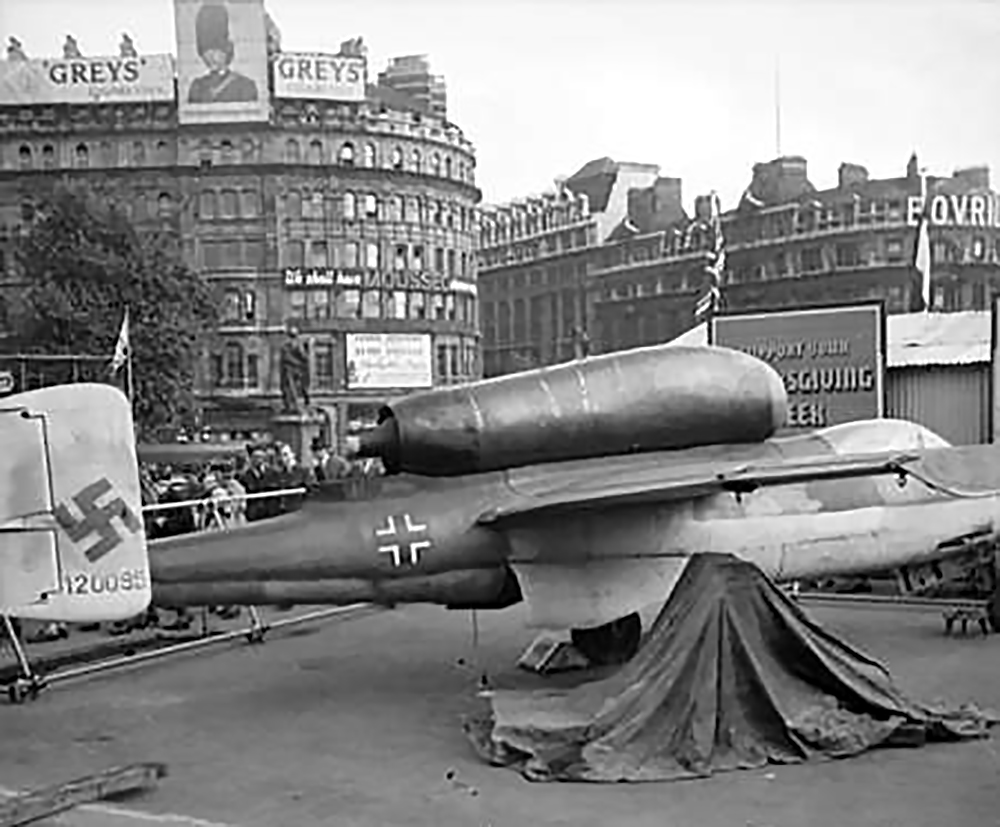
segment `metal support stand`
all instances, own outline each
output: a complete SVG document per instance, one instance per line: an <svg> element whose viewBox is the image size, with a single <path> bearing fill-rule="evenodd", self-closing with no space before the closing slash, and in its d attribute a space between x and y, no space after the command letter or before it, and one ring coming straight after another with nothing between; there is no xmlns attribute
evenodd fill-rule
<svg viewBox="0 0 1000 827"><path fill-rule="evenodd" d="M246 633L247 641L252 644L259 644L264 642L265 636L269 628L261 619L257 607L249 605L248 609L250 617L250 626Z"/></svg>
<svg viewBox="0 0 1000 827"><path fill-rule="evenodd" d="M328 607L266 624L261 618L255 606L250 608L251 621L250 626L230 631L213 633L190 640L131 655L86 664L78 667L65 669L42 677L33 672L18 642L17 646L18 660L25 677L8 686L8 694L12 702L19 703L27 698L35 699L43 688L102 673L159 660L175 655L201 650L210 646L243 638L253 643L262 642L266 632L309 622L328 619L342 615L363 615L385 608L371 604L359 603L345 606ZM11 633L9 618L4 618Z"/></svg>
<svg viewBox="0 0 1000 827"><path fill-rule="evenodd" d="M22 703L26 698L35 699L46 685L45 680L33 671L31 665L19 636L9 615L2 615L4 630L12 646L21 674L7 689L10 702L16 704Z"/></svg>

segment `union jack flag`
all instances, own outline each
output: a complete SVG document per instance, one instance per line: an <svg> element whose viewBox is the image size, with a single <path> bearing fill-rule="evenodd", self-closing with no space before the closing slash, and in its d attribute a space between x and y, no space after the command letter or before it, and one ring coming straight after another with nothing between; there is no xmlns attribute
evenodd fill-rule
<svg viewBox="0 0 1000 827"><path fill-rule="evenodd" d="M708 225L711 242L709 260L706 266L706 271L709 276L709 283L706 292L698 301L695 308L695 317L697 321L718 311L722 301L722 287L726 263L726 253L725 240L722 229L720 200L716 193L712 192L710 198L710 216Z"/></svg>

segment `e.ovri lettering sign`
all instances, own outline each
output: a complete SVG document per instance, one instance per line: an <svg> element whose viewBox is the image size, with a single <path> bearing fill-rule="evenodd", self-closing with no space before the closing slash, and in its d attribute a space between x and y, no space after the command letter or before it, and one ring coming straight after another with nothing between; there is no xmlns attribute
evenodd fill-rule
<svg viewBox="0 0 1000 827"><path fill-rule="evenodd" d="M983 227L1000 228L1000 196L991 193L986 194L935 195L931 198L929 212L931 225ZM907 199L907 223L913 227L917 224L924 207L924 198L917 196L912 196Z"/></svg>
<svg viewBox="0 0 1000 827"><path fill-rule="evenodd" d="M881 305L861 305L856 306L759 314L723 315L713 319L710 333L713 344L743 351L771 364L782 377L788 396L789 407L786 427L790 429L814 429L856 420L881 417L883 413L884 329Z"/></svg>

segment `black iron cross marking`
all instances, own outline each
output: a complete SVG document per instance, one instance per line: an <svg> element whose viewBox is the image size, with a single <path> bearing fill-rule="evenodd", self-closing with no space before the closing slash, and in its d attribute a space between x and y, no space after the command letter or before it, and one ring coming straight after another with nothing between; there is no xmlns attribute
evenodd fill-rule
<svg viewBox="0 0 1000 827"><path fill-rule="evenodd" d="M87 486L72 498L83 518L77 519L65 504L59 504L54 510L55 519L74 543L79 543L95 533L100 539L85 552L85 556L92 563L96 563L124 542L112 522L116 517L133 535L142 529L142 524L123 499L117 497L103 506L97 505L98 500L114 488L107 478L101 478Z"/></svg>
<svg viewBox="0 0 1000 827"><path fill-rule="evenodd" d="M430 548L433 543L428 539L416 539L414 535L427 533L427 525L413 522L410 513L401 515L389 515L386 519L386 526L374 530L379 542L384 542L382 538L391 539L391 541L377 547L378 552L391 554L393 558L393 564L397 567L402 565L402 554L407 551L411 565L418 565L420 558L420 551ZM397 519L401 522L402 526L397 527ZM401 540L409 540L405 544ZM401 533L398 528L403 528Z"/></svg>

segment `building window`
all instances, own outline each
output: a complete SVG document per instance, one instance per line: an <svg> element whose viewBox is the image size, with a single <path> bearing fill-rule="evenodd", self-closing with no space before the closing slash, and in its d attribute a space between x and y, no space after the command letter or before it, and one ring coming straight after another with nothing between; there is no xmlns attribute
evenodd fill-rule
<svg viewBox="0 0 1000 827"><path fill-rule="evenodd" d="M415 271L420 272L424 271L424 250L422 245L414 245L412 251L412 266Z"/></svg>
<svg viewBox="0 0 1000 827"><path fill-rule="evenodd" d="M436 363L438 378L445 381L448 377L448 350L447 346L443 344L439 344L436 348Z"/></svg>
<svg viewBox="0 0 1000 827"><path fill-rule="evenodd" d="M860 256L858 248L856 244L836 244L836 262L838 267L847 268L851 268L860 266Z"/></svg>
<svg viewBox="0 0 1000 827"><path fill-rule="evenodd" d="M364 166L370 168L375 168L377 164L377 159L376 148L374 144L369 143L365 145L364 152Z"/></svg>
<svg viewBox="0 0 1000 827"><path fill-rule="evenodd" d="M358 243L353 241L349 241L345 243L344 250L344 268L357 268L358 266L359 250Z"/></svg>
<svg viewBox="0 0 1000 827"><path fill-rule="evenodd" d="M367 290L362 293L361 318L373 319L380 318L381 314L381 295L379 290Z"/></svg>
<svg viewBox="0 0 1000 827"><path fill-rule="evenodd" d="M813 247L809 247L801 249L801 263L802 271L807 273L814 272L818 272L823 269L822 252L819 248Z"/></svg>
<svg viewBox="0 0 1000 827"><path fill-rule="evenodd" d="M302 319L306 318L306 293L302 291L291 292L289 299L289 315L294 318L298 318Z"/></svg>
<svg viewBox="0 0 1000 827"><path fill-rule="evenodd" d="M338 157L340 164L347 166L353 166L355 158L354 147L352 143L348 142L341 146Z"/></svg>
<svg viewBox="0 0 1000 827"><path fill-rule="evenodd" d="M444 162L445 168L445 178L452 178L452 159L449 157L447 157Z"/></svg>
<svg viewBox="0 0 1000 827"><path fill-rule="evenodd" d="M242 346L237 343L231 343L226 345L225 350L225 381L227 385L234 386L239 386L243 384L244 376L244 351Z"/></svg>
<svg viewBox="0 0 1000 827"><path fill-rule="evenodd" d="M407 319L407 295L406 291L398 290L392 292L390 304L387 309L386 318Z"/></svg>
<svg viewBox="0 0 1000 827"><path fill-rule="evenodd" d="M253 140L249 138L243 140L241 147L241 160L245 163L249 163L255 161L256 151L256 146Z"/></svg>
<svg viewBox="0 0 1000 827"><path fill-rule="evenodd" d="M339 291L337 295L337 316L340 318L360 318L360 291L353 288L347 288Z"/></svg>
<svg viewBox="0 0 1000 827"><path fill-rule="evenodd" d="M168 143L161 140L156 145L156 159L158 164L163 165L169 165L172 159Z"/></svg>
<svg viewBox="0 0 1000 827"><path fill-rule="evenodd" d="M158 198L158 216L161 218L170 218L173 212L173 203L170 195L166 193L161 193Z"/></svg>
<svg viewBox="0 0 1000 827"><path fill-rule="evenodd" d="M343 196L343 218L347 220L354 220L356 217L356 198L353 192L345 192Z"/></svg>
<svg viewBox="0 0 1000 827"><path fill-rule="evenodd" d="M434 267L434 271L437 273L443 273L445 268L444 259L444 249L439 247L435 248Z"/></svg>
<svg viewBox="0 0 1000 827"><path fill-rule="evenodd" d="M89 151L86 144L81 143L76 146L75 153L75 166L78 168L85 168L89 166Z"/></svg>
<svg viewBox="0 0 1000 827"><path fill-rule="evenodd" d="M220 161L224 164L230 164L234 163L235 157L234 147L231 141L227 139L223 139L220 144Z"/></svg>
<svg viewBox="0 0 1000 827"><path fill-rule="evenodd" d="M447 252L447 272L449 276L454 277L456 274L456 254L454 250L450 249Z"/></svg>
<svg viewBox="0 0 1000 827"><path fill-rule="evenodd" d="M18 158L19 156L19 165L21 169L30 169L32 166L32 153L31 148L27 145L22 145L19 149Z"/></svg>
<svg viewBox="0 0 1000 827"><path fill-rule="evenodd" d="M323 146L321 141L317 140L314 140L310 142L308 150L308 163L314 165L319 165L323 163Z"/></svg>
<svg viewBox="0 0 1000 827"><path fill-rule="evenodd" d="M422 156L419 150L414 150L412 154L412 161L413 171L417 173L422 173Z"/></svg>
<svg viewBox="0 0 1000 827"><path fill-rule="evenodd" d="M332 389L334 385L334 343L329 341L316 341L312 349L315 362L314 377L317 388L324 389Z"/></svg>
<svg viewBox="0 0 1000 827"><path fill-rule="evenodd" d="M389 220L398 222L403 220L404 200L402 196L394 195L390 198L389 205L389 212L390 210Z"/></svg>
<svg viewBox="0 0 1000 827"><path fill-rule="evenodd" d="M56 165L56 160L54 146L47 144L42 148L42 166L46 169L53 169Z"/></svg>
<svg viewBox="0 0 1000 827"><path fill-rule="evenodd" d="M435 176L440 177L442 169L441 155L435 152L432 156L431 167L432 174Z"/></svg>
<svg viewBox="0 0 1000 827"><path fill-rule="evenodd" d="M241 320L242 314L242 297L239 290L225 290L222 314L224 320L232 322Z"/></svg>
<svg viewBox="0 0 1000 827"><path fill-rule="evenodd" d="M366 261L365 266L371 269L378 269L380 265L379 262L379 245L375 242L366 242Z"/></svg>
<svg viewBox="0 0 1000 827"><path fill-rule="evenodd" d="M286 244L286 266L292 268L300 267L304 266L304 243L300 240L289 240Z"/></svg>
<svg viewBox="0 0 1000 827"><path fill-rule="evenodd" d="M260 212L260 202L259 193L255 190L243 190L241 196L241 209L242 215L248 218L253 218L259 216Z"/></svg>
<svg viewBox="0 0 1000 827"><path fill-rule="evenodd" d="M217 202L215 192L211 190L206 190L201 193L200 199L199 214L202 219L212 219L216 217L217 209Z"/></svg>
<svg viewBox="0 0 1000 827"><path fill-rule="evenodd" d="M314 268L325 268L329 266L328 248L326 240L313 240L310 245L309 261L308 266Z"/></svg>
<svg viewBox="0 0 1000 827"><path fill-rule="evenodd" d="M422 291L414 291L409 294L408 319L426 319L426 300L427 294Z"/></svg>
<svg viewBox="0 0 1000 827"><path fill-rule="evenodd" d="M898 238L888 238L886 241L885 253L887 262L899 262L904 258L903 239Z"/></svg>
<svg viewBox="0 0 1000 827"><path fill-rule="evenodd" d="M981 260L985 258L986 245L984 237L974 237L972 245L972 254L974 259Z"/></svg>
<svg viewBox="0 0 1000 827"><path fill-rule="evenodd" d="M391 159L391 166L393 170L402 171L404 164L404 158L402 149L398 146L393 148Z"/></svg>
<svg viewBox="0 0 1000 827"><path fill-rule="evenodd" d="M247 363L246 384L248 388L257 388L259 385L259 355L250 352L247 356Z"/></svg>
<svg viewBox="0 0 1000 827"><path fill-rule="evenodd" d="M285 206L286 216L291 219L302 219L302 203L301 194L294 190L287 193L285 197Z"/></svg>
<svg viewBox="0 0 1000 827"><path fill-rule="evenodd" d="M300 147L298 141L291 138L286 141L285 150L285 159L286 163L299 163L301 159Z"/></svg>
<svg viewBox="0 0 1000 827"><path fill-rule="evenodd" d="M219 213L221 218L234 218L238 216L238 195L236 191L232 190L223 190L220 194L220 208Z"/></svg>
<svg viewBox="0 0 1000 827"><path fill-rule="evenodd" d="M407 246L404 244L400 245L396 245L394 252L394 269L398 271L406 270L407 264Z"/></svg>
<svg viewBox="0 0 1000 827"><path fill-rule="evenodd" d="M364 196L364 204L365 216L368 218L373 219L378 217L378 202L375 195L369 193Z"/></svg>
<svg viewBox="0 0 1000 827"><path fill-rule="evenodd" d="M972 309L979 310L983 310L987 309L987 297L986 285L981 282L977 282L972 284Z"/></svg>
<svg viewBox="0 0 1000 827"><path fill-rule="evenodd" d="M323 290L319 291L311 291L308 295L308 318L319 320L325 320L331 318L330 295L329 291Z"/></svg>

